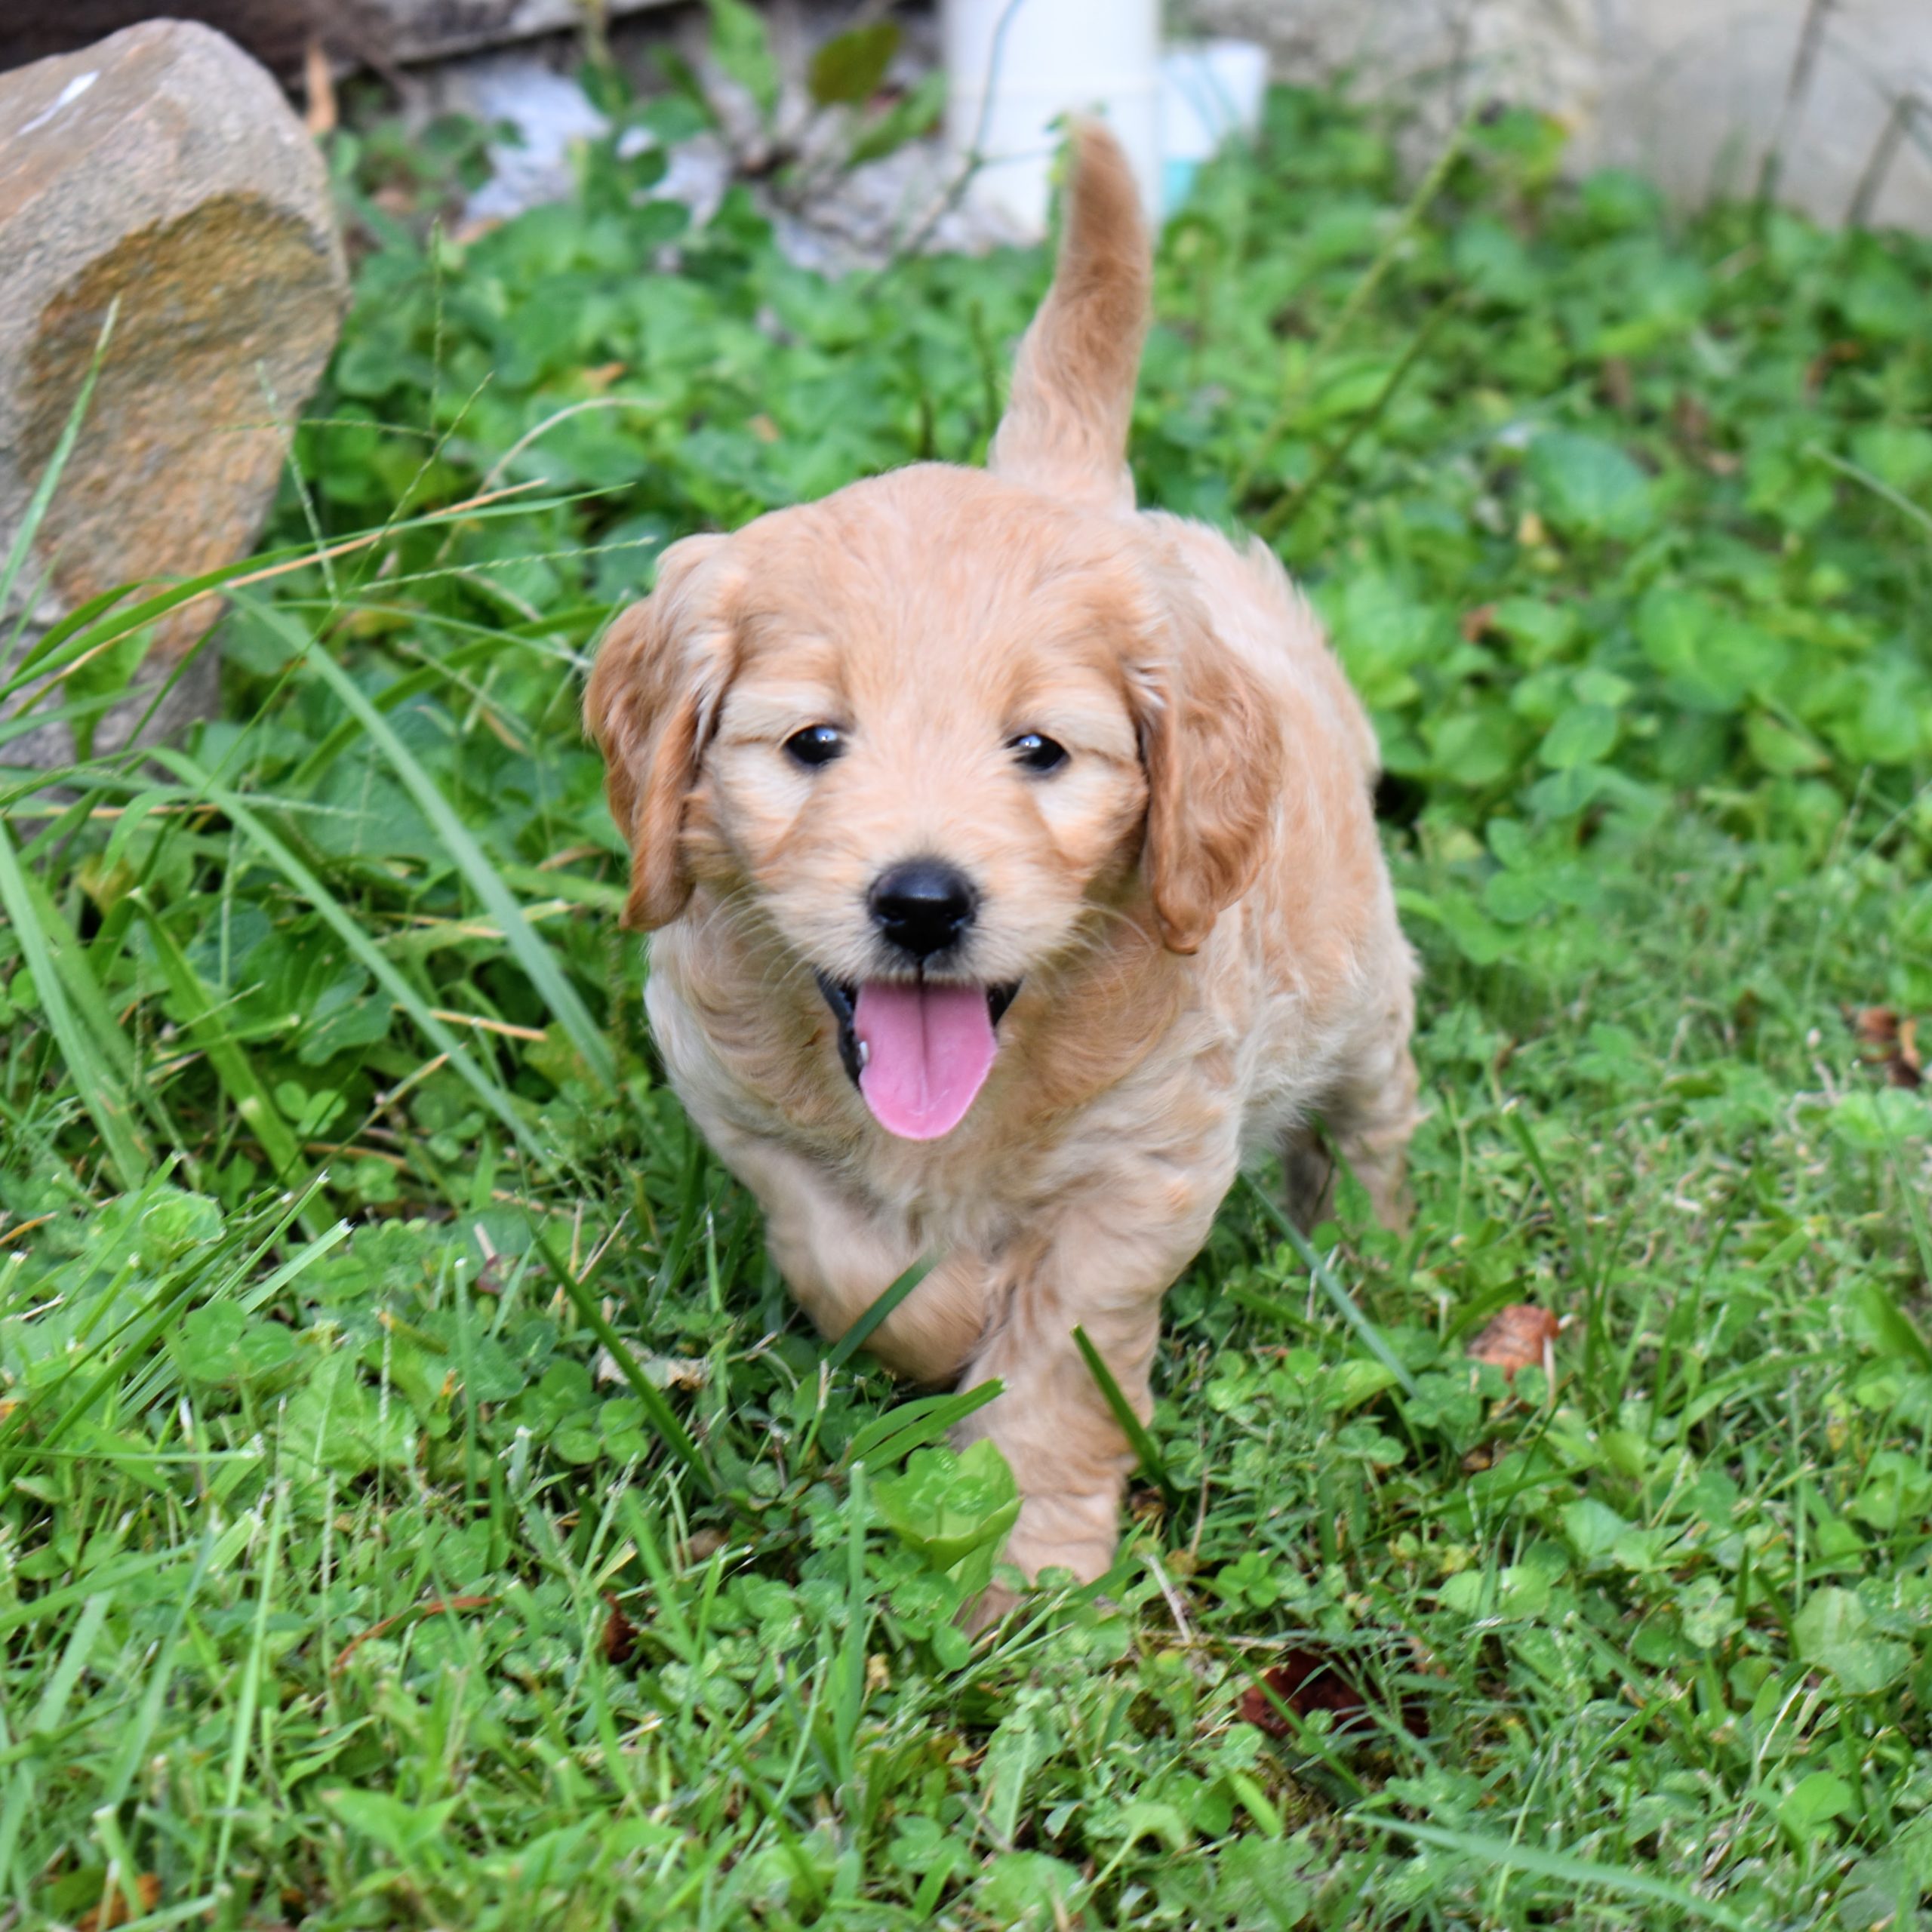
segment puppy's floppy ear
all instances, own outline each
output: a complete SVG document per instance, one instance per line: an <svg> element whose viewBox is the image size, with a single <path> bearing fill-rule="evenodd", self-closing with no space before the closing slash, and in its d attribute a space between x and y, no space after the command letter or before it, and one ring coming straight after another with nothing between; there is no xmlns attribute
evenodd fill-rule
<svg viewBox="0 0 1932 1932"><path fill-rule="evenodd" d="M1174 952L1191 955L1207 940L1219 915L1252 885L1268 848L1276 811L1284 746L1278 712L1256 675L1214 632L1191 596L1183 596L1174 611L1168 650L1134 675L1137 718L1149 785L1142 864L1164 943Z"/></svg>
<svg viewBox="0 0 1932 1932"><path fill-rule="evenodd" d="M706 566L725 538L710 534L682 540L664 552L653 594L618 618L605 635L586 691L583 719L605 758L607 795L614 821L631 843L631 884L621 923L632 929L653 930L678 917L690 897L693 883L680 849L685 801L697 779L702 751L731 675L734 638L723 609L724 587Z"/></svg>

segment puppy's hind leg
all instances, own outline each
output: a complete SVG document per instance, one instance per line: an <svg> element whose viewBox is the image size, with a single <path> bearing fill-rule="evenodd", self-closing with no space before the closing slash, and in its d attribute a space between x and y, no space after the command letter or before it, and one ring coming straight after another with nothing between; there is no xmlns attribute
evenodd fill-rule
<svg viewBox="0 0 1932 1932"><path fill-rule="evenodd" d="M1411 1210L1406 1185L1407 1146L1420 1116L1417 1075L1410 1047L1414 1008L1411 986L1405 976L1371 1026L1361 1036L1339 1081L1324 1101L1321 1115L1343 1158L1367 1192L1377 1220L1384 1227L1398 1231L1407 1229Z"/></svg>
<svg viewBox="0 0 1932 1932"><path fill-rule="evenodd" d="M1280 1154L1284 1180L1285 1205L1291 1220L1306 1235L1332 1212L1335 1159L1315 1122L1305 1122L1291 1130L1282 1139Z"/></svg>

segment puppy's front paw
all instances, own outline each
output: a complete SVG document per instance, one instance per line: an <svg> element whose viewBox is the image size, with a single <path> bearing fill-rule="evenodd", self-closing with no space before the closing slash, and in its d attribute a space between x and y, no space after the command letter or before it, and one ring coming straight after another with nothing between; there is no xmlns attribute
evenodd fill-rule
<svg viewBox="0 0 1932 1932"><path fill-rule="evenodd" d="M1112 1565L1118 1541L1118 1498L1111 1492L1103 1495L1036 1494L1028 1497L1003 1553L1002 1562L1013 1565L1031 1580L1050 1571L1069 1571L1078 1583L1090 1583L1105 1575Z"/></svg>
<svg viewBox="0 0 1932 1932"><path fill-rule="evenodd" d="M976 1638L1004 1620L1022 1602L1021 1593L996 1581L989 1584L977 1596L961 1607L955 1621L968 1637Z"/></svg>

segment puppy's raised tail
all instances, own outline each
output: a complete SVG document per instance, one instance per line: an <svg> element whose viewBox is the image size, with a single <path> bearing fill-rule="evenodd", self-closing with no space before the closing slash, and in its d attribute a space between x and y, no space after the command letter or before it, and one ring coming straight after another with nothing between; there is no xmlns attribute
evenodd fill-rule
<svg viewBox="0 0 1932 1932"><path fill-rule="evenodd" d="M1131 165L1118 140L1100 124L1083 120L1072 131L1072 165L1054 281L1020 346L1009 402L989 453L988 468L996 474L1069 500L1129 512L1135 504L1126 451L1134 392L1149 314L1151 270L1149 238Z"/></svg>

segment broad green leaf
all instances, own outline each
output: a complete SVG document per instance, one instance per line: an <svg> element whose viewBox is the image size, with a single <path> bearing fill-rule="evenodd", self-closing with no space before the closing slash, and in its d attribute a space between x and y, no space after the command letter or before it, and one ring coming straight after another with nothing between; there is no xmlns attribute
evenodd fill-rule
<svg viewBox="0 0 1932 1932"><path fill-rule="evenodd" d="M851 29L824 42L815 52L809 68L808 85L813 100L821 105L861 106L877 91L899 46L901 32L897 23L887 20Z"/></svg>
<svg viewBox="0 0 1932 1932"><path fill-rule="evenodd" d="M711 54L721 70L749 93L768 123L776 112L780 91L780 72L763 17L744 0L706 0L711 23Z"/></svg>
<svg viewBox="0 0 1932 1932"><path fill-rule="evenodd" d="M1799 1655L1809 1663L1831 1672L1846 1692L1854 1696L1875 1694L1890 1687L1903 1676L1911 1660L1908 1646L1878 1634L1866 1607L1855 1592L1835 1585L1814 1590L1795 1619L1792 1636Z"/></svg>
<svg viewBox="0 0 1932 1932"><path fill-rule="evenodd" d="M943 1447L915 1451L903 1476L880 1478L872 1485L873 1503L881 1519L933 1569L968 1574L961 1567L976 1555L983 1556L985 1575L989 1576L998 1547L1017 1520L1021 1504L1018 1487L1004 1457L990 1439L981 1438L959 1454Z"/></svg>
<svg viewBox="0 0 1932 1932"><path fill-rule="evenodd" d="M1631 540L1645 534L1655 520L1650 479L1633 460L1617 446L1587 435L1554 430L1540 436L1531 447L1527 472L1549 518L1567 534Z"/></svg>

